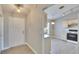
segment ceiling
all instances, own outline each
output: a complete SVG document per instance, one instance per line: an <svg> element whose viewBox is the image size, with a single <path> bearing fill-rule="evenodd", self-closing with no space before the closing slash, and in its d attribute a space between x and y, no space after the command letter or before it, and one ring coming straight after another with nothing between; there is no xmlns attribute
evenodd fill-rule
<svg viewBox="0 0 79 59"><path fill-rule="evenodd" d="M75 7L79 7L79 5L77 4L55 4L57 5L52 5L52 6L44 10L47 14L48 18L49 19L53 19L54 20L64 16L72 12L71 11L71 10L77 8ZM64 6L61 10L60 7L61 7ZM78 9L79 11L79 8Z"/></svg>
<svg viewBox="0 0 79 59"><path fill-rule="evenodd" d="M30 10L34 9L32 8L37 8L39 10L44 10L45 14L46 12L47 14L48 19L54 19L52 20L57 19L66 15L70 13L72 11L70 10L74 8L74 10L76 6L77 8L79 5L77 4L22 4L23 6L20 13L17 12L17 9L15 5L13 4L4 4L4 5L0 5L1 6L2 6L2 10L3 10L5 14L12 16L24 16L24 17L29 14ZM60 9L58 9L62 6L64 6L64 8ZM1 11L1 8L0 9ZM79 8L78 9L79 11ZM0 11L0 13L1 13L1 12Z"/></svg>
<svg viewBox="0 0 79 59"><path fill-rule="evenodd" d="M42 10L52 5L50 4L22 4L23 6L20 13L17 12L17 9L15 5L13 4L4 4L4 5L0 5L1 6L2 6L3 9L5 14L12 16L20 15L23 16L29 15L27 14L31 11L29 10L32 10L32 8L37 8L41 10Z"/></svg>

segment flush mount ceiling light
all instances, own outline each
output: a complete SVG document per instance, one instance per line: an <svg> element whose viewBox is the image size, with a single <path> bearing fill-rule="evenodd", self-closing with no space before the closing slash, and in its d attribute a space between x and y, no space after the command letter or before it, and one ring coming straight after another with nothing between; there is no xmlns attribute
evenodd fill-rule
<svg viewBox="0 0 79 59"><path fill-rule="evenodd" d="M23 8L23 4L15 4L16 8L17 8L17 12L20 13L22 8Z"/></svg>
<svg viewBox="0 0 79 59"><path fill-rule="evenodd" d="M65 6L60 6L59 9L63 9L64 7Z"/></svg>
<svg viewBox="0 0 79 59"><path fill-rule="evenodd" d="M22 11L19 9L17 9L17 12L20 13Z"/></svg>

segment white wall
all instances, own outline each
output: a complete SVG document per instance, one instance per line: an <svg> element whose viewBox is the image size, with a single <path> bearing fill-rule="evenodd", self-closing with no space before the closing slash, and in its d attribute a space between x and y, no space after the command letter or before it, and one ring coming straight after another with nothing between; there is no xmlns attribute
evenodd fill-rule
<svg viewBox="0 0 79 59"><path fill-rule="evenodd" d="M3 37L3 20L1 16L0 17L0 51L2 49Z"/></svg>
<svg viewBox="0 0 79 59"><path fill-rule="evenodd" d="M0 6L0 54L3 47L3 23L4 19L3 21L3 15L1 5Z"/></svg>
<svg viewBox="0 0 79 59"><path fill-rule="evenodd" d="M44 26L43 28L44 24L43 26L44 22L45 19L46 21L45 16L46 16L41 10L37 9L33 8L35 9L32 9L30 13L28 15L26 21L27 24L26 25L27 39L26 39L28 44L30 44L33 49L38 53L42 53L42 36L43 30Z"/></svg>
<svg viewBox="0 0 79 59"><path fill-rule="evenodd" d="M4 15L4 44L3 42L4 46L2 47L6 48L9 47L9 42L8 35L9 31L8 24L8 20L7 16L5 17Z"/></svg>
<svg viewBox="0 0 79 59"><path fill-rule="evenodd" d="M55 38L62 39L66 38L64 37L65 35L65 30L63 25L63 21L61 20L57 20L55 23Z"/></svg>

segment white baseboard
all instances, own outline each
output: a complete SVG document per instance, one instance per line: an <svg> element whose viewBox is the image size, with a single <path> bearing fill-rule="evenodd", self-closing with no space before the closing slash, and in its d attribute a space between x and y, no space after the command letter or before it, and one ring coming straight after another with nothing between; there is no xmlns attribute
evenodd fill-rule
<svg viewBox="0 0 79 59"><path fill-rule="evenodd" d="M24 45L24 43L19 43L21 44L17 44L10 47L12 48L13 47L21 46L19 45Z"/></svg>
<svg viewBox="0 0 79 59"><path fill-rule="evenodd" d="M28 43L24 43L36 54L38 53L35 51L36 50L32 48L31 45L28 44Z"/></svg>
<svg viewBox="0 0 79 59"><path fill-rule="evenodd" d="M6 50L10 48L12 47L6 47L2 49L3 50L1 51Z"/></svg>
<svg viewBox="0 0 79 59"><path fill-rule="evenodd" d="M53 51L50 51L50 54L53 54Z"/></svg>
<svg viewBox="0 0 79 59"><path fill-rule="evenodd" d="M22 44L18 44L13 46L6 47L2 49L3 50L1 51L6 50L10 48L15 47L22 45L24 45L24 43L20 43Z"/></svg>

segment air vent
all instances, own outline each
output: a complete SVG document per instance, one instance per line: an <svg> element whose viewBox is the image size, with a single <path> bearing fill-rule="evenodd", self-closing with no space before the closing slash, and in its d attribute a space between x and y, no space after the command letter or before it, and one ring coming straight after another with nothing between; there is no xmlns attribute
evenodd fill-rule
<svg viewBox="0 0 79 59"><path fill-rule="evenodd" d="M63 9L64 7L65 6L61 6L60 8L59 6L59 9Z"/></svg>

